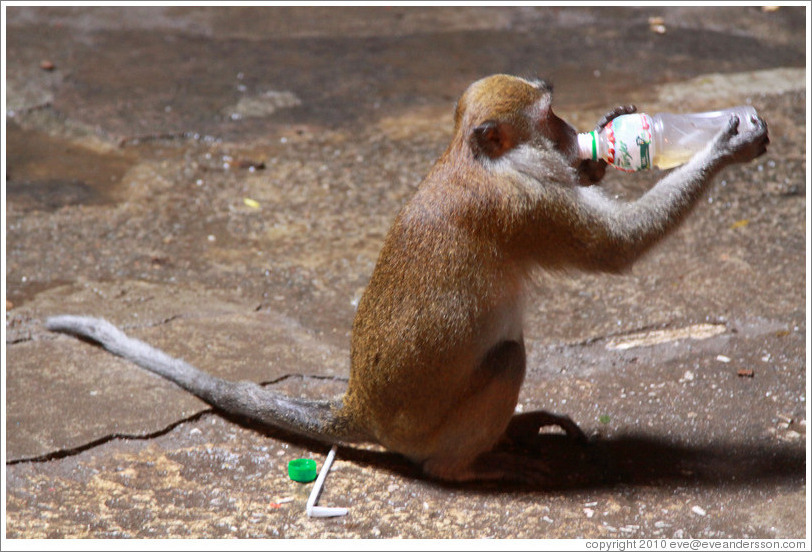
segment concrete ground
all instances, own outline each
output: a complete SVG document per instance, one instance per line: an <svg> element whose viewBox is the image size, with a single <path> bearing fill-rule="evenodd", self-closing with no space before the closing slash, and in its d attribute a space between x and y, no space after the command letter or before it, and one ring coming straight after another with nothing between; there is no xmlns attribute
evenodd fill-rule
<svg viewBox="0 0 812 552"><path fill-rule="evenodd" d="M670 8L181 8L7 8L5 418L6 537L15 539L79 537L492 538L808 538L806 469L808 297L806 293L807 152L806 15L804 8L710 7ZM298 396L330 396L346 384L351 318L387 228L449 140L453 103L468 83L493 72L548 76L555 84L555 111L580 129L589 130L606 109L633 101L645 111L700 111L746 103L754 105L771 127L768 155L722 173L708 197L681 229L624 276L540 275L527 312L528 373L518 407L568 413L591 438L585 450L554 434L540 434L537 454L548 459L554 483L543 488L440 484L425 479L400 458L371 447L341 448L319 504L350 508L346 518L308 519L303 510L311 486L287 479L287 461L303 456L323 462L327 447L225 418L172 385L81 341L45 331L43 318L63 312L103 316L139 337L218 375L257 381ZM613 194L633 200L660 176L610 172L601 185Z"/></svg>

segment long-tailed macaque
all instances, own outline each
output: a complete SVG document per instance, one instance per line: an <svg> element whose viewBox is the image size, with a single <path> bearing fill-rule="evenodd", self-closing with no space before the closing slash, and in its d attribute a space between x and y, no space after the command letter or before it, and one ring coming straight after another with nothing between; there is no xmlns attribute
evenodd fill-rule
<svg viewBox="0 0 812 552"><path fill-rule="evenodd" d="M570 418L541 412L513 415L526 368L522 313L530 274L536 269L572 268L615 273L626 269L686 218L718 172L730 164L747 162L763 154L769 141L766 123L758 118L751 130L740 132L736 116L705 148L684 165L672 171L636 201L622 202L610 198L597 187L581 185L602 178L606 163L582 162L578 156L576 130L552 112L552 86L547 82L497 74L472 83L456 104L453 140L393 222L356 314L352 328L350 377L345 395L333 400L314 401L284 396L249 382L232 382L214 377L126 335L102 319L68 316L49 318L47 328L93 339L110 351L172 381L221 410L330 443L375 442L420 464L427 475L446 480L496 479L535 481L539 472L533 458L514 458L494 447L506 435L537 434L541 425L560 425L571 437L584 438ZM631 112L634 107L620 107L607 114L598 127L620 114Z"/></svg>

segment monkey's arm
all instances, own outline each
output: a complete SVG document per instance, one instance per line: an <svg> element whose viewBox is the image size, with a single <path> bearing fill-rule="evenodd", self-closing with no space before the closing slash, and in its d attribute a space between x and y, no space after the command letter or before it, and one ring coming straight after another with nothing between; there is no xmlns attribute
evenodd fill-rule
<svg viewBox="0 0 812 552"><path fill-rule="evenodd" d="M574 245L574 262L584 268L616 272L627 268L684 220L709 186L714 175L727 165L749 161L764 153L769 142L766 123L759 118L755 123L755 128L743 133L738 133L738 118L733 117L729 123L704 150L696 155L686 164L670 173L636 201L626 203L613 200L594 188L577 188L574 222L571 235L579 242Z"/></svg>

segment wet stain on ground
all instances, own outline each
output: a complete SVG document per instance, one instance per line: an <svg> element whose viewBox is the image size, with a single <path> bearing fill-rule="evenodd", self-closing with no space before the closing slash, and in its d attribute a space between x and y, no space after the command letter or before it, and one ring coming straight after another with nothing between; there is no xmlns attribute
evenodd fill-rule
<svg viewBox="0 0 812 552"><path fill-rule="evenodd" d="M62 138L37 130L24 129L10 120L7 125L6 178L7 199L22 211L42 210L51 211L70 205L100 205L113 203L121 199L120 187L123 176L136 160L131 156L117 152L98 152L74 141Z"/></svg>

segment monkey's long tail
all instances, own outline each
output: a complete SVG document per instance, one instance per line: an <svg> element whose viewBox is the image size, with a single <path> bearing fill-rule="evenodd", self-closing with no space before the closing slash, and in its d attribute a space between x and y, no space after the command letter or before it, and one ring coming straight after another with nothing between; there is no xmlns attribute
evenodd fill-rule
<svg viewBox="0 0 812 552"><path fill-rule="evenodd" d="M356 428L341 415L342 400L318 401L288 397L268 390L252 382L233 382L210 375L139 340L130 337L104 319L80 316L63 315L49 318L45 324L49 330L84 337L96 342L112 353L136 364L173 382L217 408L228 413L246 417L250 420L329 443L369 441L369 437Z"/></svg>

